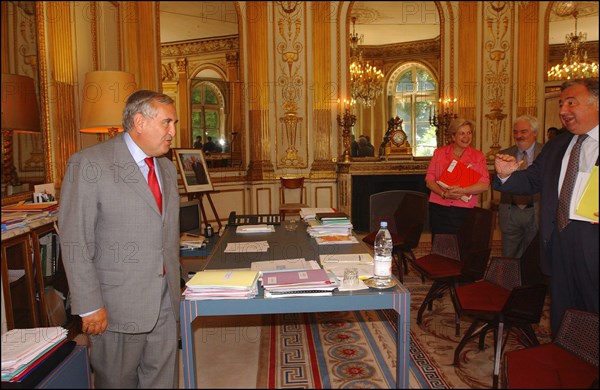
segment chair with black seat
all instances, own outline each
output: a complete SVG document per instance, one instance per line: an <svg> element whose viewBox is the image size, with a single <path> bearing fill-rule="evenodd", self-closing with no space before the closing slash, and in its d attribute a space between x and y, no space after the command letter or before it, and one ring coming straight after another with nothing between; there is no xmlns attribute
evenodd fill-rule
<svg viewBox="0 0 600 390"><path fill-rule="evenodd" d="M280 197L279 212L283 221L287 214L298 214L302 208L306 208L310 207L305 202L305 195L306 189L304 185L304 177L288 178L280 177ZM290 190L296 190L300 193L294 198L294 202L290 202L286 201L286 193ZM290 198L289 193L288 195L288 201Z"/></svg>
<svg viewBox="0 0 600 390"><path fill-rule="evenodd" d="M598 313L594 313L571 309L566 309L555 339L550 343L507 352L504 357L503 380L505 388L598 388L599 349L598 351L599 319Z"/></svg>
<svg viewBox="0 0 600 390"><path fill-rule="evenodd" d="M485 337L488 331L493 330L494 338L494 354L493 387L497 388L502 351L512 330L520 330L521 340L526 346L539 345L538 341L532 326L540 321L546 294L546 286L542 284L526 285L521 285L521 258L493 257L490 261L483 279L455 287L457 310L460 316L469 315L474 319L455 350L453 364L458 365L461 352L469 340L479 336L479 349L483 350L485 346Z"/></svg>
<svg viewBox="0 0 600 390"><path fill-rule="evenodd" d="M433 237L431 253L413 261L413 267L425 278L433 282L418 311L416 323L421 325L425 308L432 310L433 301L441 296L444 291L449 290L455 311L455 318L456 336L460 335L460 320L456 305L455 289L459 284L477 280L483 277L490 256L494 224L494 214L491 210L478 207L474 207L470 210L457 234L437 234Z"/></svg>
<svg viewBox="0 0 600 390"><path fill-rule="evenodd" d="M412 250L417 247L427 218L427 195L421 192L405 190L395 190L371 195L370 209L371 217L371 233L364 237L363 241L372 247L381 221L387 221L393 244L393 257L397 267L399 280L403 282L403 274L408 274L408 258L413 262L417 259ZM397 207L390 214L389 209L397 203Z"/></svg>

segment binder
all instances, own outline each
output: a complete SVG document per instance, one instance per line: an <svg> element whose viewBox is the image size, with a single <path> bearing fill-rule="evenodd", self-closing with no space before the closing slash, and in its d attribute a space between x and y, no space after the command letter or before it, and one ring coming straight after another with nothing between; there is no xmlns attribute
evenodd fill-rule
<svg viewBox="0 0 600 390"><path fill-rule="evenodd" d="M462 188L470 186L478 182L481 177L481 174L471 168L458 160L452 160L447 168L444 170L437 183L447 188L451 186L459 186Z"/></svg>
<svg viewBox="0 0 600 390"><path fill-rule="evenodd" d="M443 172L439 179L435 182L443 188L448 188L452 186L457 186L464 188L472 185L478 182L482 175L460 161L453 159L448 166ZM467 203L471 198L471 194L467 195L463 195L460 199Z"/></svg>
<svg viewBox="0 0 600 390"><path fill-rule="evenodd" d="M575 212L579 215L590 219L598 223L599 218L593 214L598 211L599 205L599 172L598 165L595 165L592 170L588 179L584 187L580 198L577 204Z"/></svg>

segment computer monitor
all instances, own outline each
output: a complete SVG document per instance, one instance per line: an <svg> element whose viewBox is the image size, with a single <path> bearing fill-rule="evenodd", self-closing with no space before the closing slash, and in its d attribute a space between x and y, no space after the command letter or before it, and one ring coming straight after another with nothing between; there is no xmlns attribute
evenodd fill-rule
<svg viewBox="0 0 600 390"><path fill-rule="evenodd" d="M199 201L197 199L190 201L180 203L180 233L201 234L201 213Z"/></svg>

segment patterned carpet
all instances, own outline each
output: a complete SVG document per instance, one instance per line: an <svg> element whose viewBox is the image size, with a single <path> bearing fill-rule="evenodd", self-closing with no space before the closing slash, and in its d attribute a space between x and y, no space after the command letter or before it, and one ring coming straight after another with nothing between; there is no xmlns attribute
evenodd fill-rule
<svg viewBox="0 0 600 390"><path fill-rule="evenodd" d="M387 388L395 386L395 313L391 311L358 311L349 312L302 314L271 316L272 324L263 326L261 338L261 356L269 356L259 368L257 383L257 388ZM416 325L416 313L431 284L421 282L420 277L411 270L405 278L405 284L411 291L411 311L410 388L492 388L493 342L491 333L486 337L486 349L479 351L476 341L468 343L464 349L458 367L452 365L454 351L461 338L454 335L454 312L448 293L434 303L432 312L425 312L422 325ZM549 342L549 321L547 307L541 322L535 329L541 343ZM522 348L522 344L514 334L507 341L506 350ZM428 243L423 243L415 255L420 256L429 252ZM469 327L469 321L461 320L461 335ZM494 244L492 255L500 255L500 242Z"/></svg>

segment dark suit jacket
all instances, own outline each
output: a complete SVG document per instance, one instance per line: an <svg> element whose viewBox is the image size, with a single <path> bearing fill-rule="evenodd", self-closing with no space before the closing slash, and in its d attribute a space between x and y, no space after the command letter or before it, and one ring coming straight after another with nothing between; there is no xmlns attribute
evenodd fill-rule
<svg viewBox="0 0 600 390"><path fill-rule="evenodd" d="M503 185L499 178L495 177L492 183L493 189L504 192L527 195L531 195L539 192L541 196L540 228L541 250L541 269L547 275L551 275L551 267L553 254L550 249L550 241L555 227L558 202L558 184L561 167L562 159L573 136L570 132L566 132L549 140L528 170L514 172ZM574 221L578 226L583 242L596 243L584 246L585 260L590 271L596 270L595 275L598 274L598 225L580 221Z"/></svg>
<svg viewBox="0 0 600 390"><path fill-rule="evenodd" d="M501 154L507 154L512 156L517 157L518 149L517 145L514 145L506 149L500 151ZM513 202L512 195L504 191L501 195L500 204L510 204ZM539 155L544 145L538 142L535 142L534 153L534 162ZM539 193L534 195L532 199L536 209L536 215L539 215L539 203L540 197Z"/></svg>

